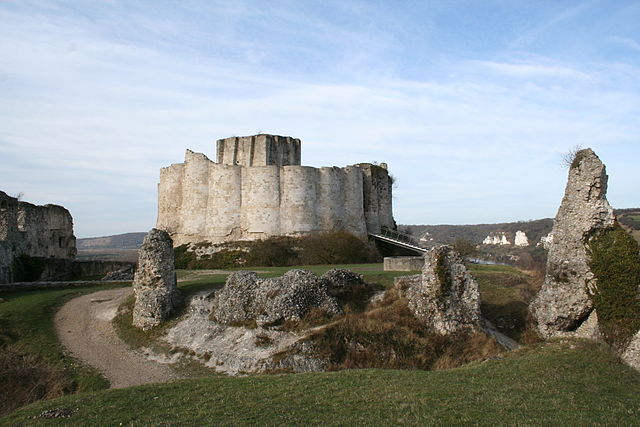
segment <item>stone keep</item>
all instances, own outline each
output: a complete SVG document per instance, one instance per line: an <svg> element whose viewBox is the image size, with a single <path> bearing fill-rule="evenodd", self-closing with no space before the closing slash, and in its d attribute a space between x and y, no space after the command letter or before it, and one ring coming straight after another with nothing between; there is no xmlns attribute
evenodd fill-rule
<svg viewBox="0 0 640 427"><path fill-rule="evenodd" d="M175 306L179 301L179 292L177 288L174 260L173 244L168 234L162 230L152 229L145 237L139 252L138 266L134 276L133 287L135 298L133 314L133 325L144 330L150 329L158 325L170 315Z"/></svg>
<svg viewBox="0 0 640 427"><path fill-rule="evenodd" d="M539 334L546 339L579 329L579 333L589 337L593 325L597 325L592 301L589 295L590 289L595 289L595 278L590 268L586 245L590 237L598 230L613 226L615 219L613 211L606 198L607 178L605 166L590 148L578 152L569 173L565 194L555 219L549 248L545 280L541 289L530 305L530 310L536 323Z"/></svg>
<svg viewBox="0 0 640 427"><path fill-rule="evenodd" d="M300 165L301 145L299 139L272 135L255 135L222 139L217 142L217 161L211 161L203 154L187 150L184 163L176 164L161 169L158 191L158 211L157 228L169 232L175 245L206 241L217 243L236 240L257 240L279 235L294 236L317 232L345 230L365 239L368 233L378 233L382 227L395 228L392 212L392 183L385 165L361 164L343 167L309 167Z"/></svg>
<svg viewBox="0 0 640 427"><path fill-rule="evenodd" d="M49 204L43 206L39 206L19 200L0 191L0 283L10 283L12 279L12 263L14 258L23 255L32 257L66 259L73 259L76 254L76 241L73 231L73 223L71 215L68 210L61 206Z"/></svg>

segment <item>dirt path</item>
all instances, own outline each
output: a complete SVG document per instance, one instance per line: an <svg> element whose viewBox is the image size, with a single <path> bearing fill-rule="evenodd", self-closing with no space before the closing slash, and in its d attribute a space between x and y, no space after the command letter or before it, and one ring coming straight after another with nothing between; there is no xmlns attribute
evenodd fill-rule
<svg viewBox="0 0 640 427"><path fill-rule="evenodd" d="M120 388L149 383L166 382L179 378L169 366L149 360L142 355L130 349L117 335L110 321L115 317L118 307L132 292L132 288L119 288L97 292L72 299L59 310L54 319L57 334L61 342L71 353L75 357L99 370L111 382L111 388Z"/></svg>

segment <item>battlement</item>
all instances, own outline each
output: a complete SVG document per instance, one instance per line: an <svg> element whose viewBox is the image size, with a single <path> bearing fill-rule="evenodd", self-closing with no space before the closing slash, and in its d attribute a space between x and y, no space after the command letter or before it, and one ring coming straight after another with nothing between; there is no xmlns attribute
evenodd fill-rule
<svg viewBox="0 0 640 427"><path fill-rule="evenodd" d="M287 136L260 134L251 136L225 138L217 141L217 163L221 164L247 166L262 166L273 165L278 166L301 165L301 141L298 139Z"/></svg>

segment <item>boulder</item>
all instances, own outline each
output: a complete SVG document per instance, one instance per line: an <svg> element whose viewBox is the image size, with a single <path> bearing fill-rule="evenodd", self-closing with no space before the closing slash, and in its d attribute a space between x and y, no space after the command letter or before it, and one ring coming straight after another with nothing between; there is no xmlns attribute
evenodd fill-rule
<svg viewBox="0 0 640 427"><path fill-rule="evenodd" d="M481 328L480 303L478 284L468 273L461 257L451 246L438 246L425 253L425 263L422 274L419 278L410 276L411 280L407 280L402 284L405 286L404 295L408 301L408 307L416 317L437 333L444 335Z"/></svg>
<svg viewBox="0 0 640 427"><path fill-rule="evenodd" d="M180 300L179 292L177 288L174 261L173 243L168 234L164 231L153 228L145 237L139 252L138 263L133 282L135 301L133 313L133 325L144 330L150 329L158 325L169 316Z"/></svg>
<svg viewBox="0 0 640 427"><path fill-rule="evenodd" d="M606 198L607 178L605 166L591 149L585 149L578 151L571 166L563 200L557 214L551 234L553 238L549 246L546 275L541 289L530 305L530 312L537 325L537 331L545 339L576 330L588 319L594 307L589 293L596 285L594 275L590 269L587 248L588 239L599 231L613 225L615 220L613 211ZM592 326L585 334L594 335Z"/></svg>
<svg viewBox="0 0 640 427"><path fill-rule="evenodd" d="M255 272L242 271L231 274L228 278L224 287L216 293L212 306L212 318L221 324L249 324L254 322L260 326L267 326L276 325L285 321L300 321L313 307L322 310L329 315L336 315L342 312L335 298L329 295L329 281L321 278L309 271L294 269L277 278L260 279ZM346 276L344 280L354 280Z"/></svg>

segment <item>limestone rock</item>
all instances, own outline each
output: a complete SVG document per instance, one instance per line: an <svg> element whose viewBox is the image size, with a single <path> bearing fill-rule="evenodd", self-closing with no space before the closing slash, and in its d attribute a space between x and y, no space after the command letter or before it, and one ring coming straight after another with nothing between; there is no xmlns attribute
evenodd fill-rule
<svg viewBox="0 0 640 427"><path fill-rule="evenodd" d="M530 245L529 244L528 237L524 231L517 231L515 235L514 241L514 245L522 247Z"/></svg>
<svg viewBox="0 0 640 427"><path fill-rule="evenodd" d="M152 328L158 325L169 316L179 301L179 292L177 288L174 261L173 243L168 234L162 230L152 229L145 237L139 252L138 264L133 283L135 302L133 313L133 325L144 330Z"/></svg>
<svg viewBox="0 0 640 427"><path fill-rule="evenodd" d="M241 324L255 321L257 325L264 326L274 325L287 320L297 321L301 319L314 307L323 310L330 315L335 315L343 312L335 299L329 295L329 282L308 271L295 269L287 272L282 277L276 278L260 279L255 272L242 271L234 273L229 276L223 289L216 293L212 308L212 318L223 324Z"/></svg>
<svg viewBox="0 0 640 427"><path fill-rule="evenodd" d="M404 282L407 287L405 293L409 308L415 316L439 334L445 335L481 327L479 290L477 284L467 271L461 258L451 246L438 246L425 253L425 263L420 280L408 280Z"/></svg>
<svg viewBox="0 0 640 427"><path fill-rule="evenodd" d="M511 243L508 238L506 232L491 232L483 241L483 245L502 245L500 246L510 245Z"/></svg>
<svg viewBox="0 0 640 427"><path fill-rule="evenodd" d="M571 167L563 201L558 211L551 234L553 239L549 247L546 276L542 288L530 305L530 310L536 322L539 334L544 338L557 336L569 331L575 331L590 315L593 305L589 295L589 290L595 287L594 275L589 268L586 241L597 231L613 225L615 218L611 207L606 199L607 178L605 166L591 149L578 151L575 161Z"/></svg>

